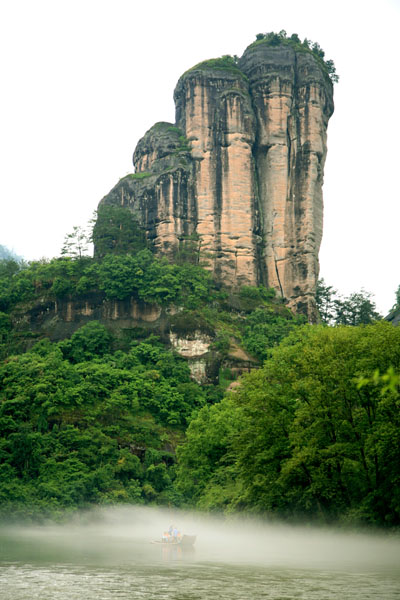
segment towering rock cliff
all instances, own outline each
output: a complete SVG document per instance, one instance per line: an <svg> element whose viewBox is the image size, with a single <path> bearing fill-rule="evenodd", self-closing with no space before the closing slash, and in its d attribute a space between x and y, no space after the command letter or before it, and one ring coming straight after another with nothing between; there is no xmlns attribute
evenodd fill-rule
<svg viewBox="0 0 400 600"><path fill-rule="evenodd" d="M206 256L216 277L229 287L262 284L275 288L295 311L305 313L312 322L316 318L315 290L319 267L318 256L322 233L323 204L322 199L323 172L326 153L326 133L328 121L333 112L333 87L323 62L306 49L283 43L273 46L263 41L250 45L238 61L228 57L206 61L192 68L181 77L175 89L176 124L156 123L138 143L133 158L135 173L122 179L101 203L127 206L134 212L158 252L172 256L188 236L197 239L199 255Z"/></svg>

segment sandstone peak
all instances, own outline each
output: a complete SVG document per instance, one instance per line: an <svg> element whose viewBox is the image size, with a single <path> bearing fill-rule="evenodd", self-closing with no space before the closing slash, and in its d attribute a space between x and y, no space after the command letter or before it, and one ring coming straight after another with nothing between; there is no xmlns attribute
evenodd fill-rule
<svg viewBox="0 0 400 600"><path fill-rule="evenodd" d="M316 317L315 292L319 269L318 255L322 234L322 190L328 120L333 112L333 81L336 77L332 61L325 61L319 44L301 43L295 34L289 38L282 31L278 34L258 34L256 42L247 47L241 58L226 56L201 62L182 74L175 89L176 123L156 123L137 144L133 158L135 173L121 180L101 202L127 206L137 217L158 252L172 257L187 237L195 234L215 276L226 286L255 285L260 283L275 288L294 311L305 313L312 322Z"/></svg>

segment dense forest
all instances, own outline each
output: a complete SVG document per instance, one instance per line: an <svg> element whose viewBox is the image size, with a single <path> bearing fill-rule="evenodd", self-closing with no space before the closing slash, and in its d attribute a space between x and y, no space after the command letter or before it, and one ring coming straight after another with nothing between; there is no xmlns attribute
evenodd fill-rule
<svg viewBox="0 0 400 600"><path fill-rule="evenodd" d="M173 262L156 257L130 212L120 208L102 207L91 235L97 247L94 258L87 255L87 239L80 227L67 237L60 258L26 263L11 258L0 261L0 515L29 518L60 517L67 512L97 504L146 503L226 512L245 511L288 519L310 519L395 526L400 524L400 329L381 319L369 294L362 291L343 298L321 280L316 295L322 323L310 327L301 316L294 316L270 288L248 286L234 292L217 286L206 267L207 258L196 255L192 239L185 240ZM183 334L205 331L212 341L210 353L215 369L206 382L194 381L187 362L168 344L164 333L138 328L122 339L98 320L91 320L65 339L53 340L20 327L21 316L40 302L79 298L96 292L106 299L134 298L147 305L166 307L171 316L167 326ZM252 371L238 378L229 361L229 347L234 343L254 358Z"/></svg>
<svg viewBox="0 0 400 600"><path fill-rule="evenodd" d="M362 520L383 524L397 524L399 517L400 433L399 394L400 330L387 323L377 323L372 325L353 327L300 327L281 342L261 368L246 376L238 389L224 398L218 405L203 407L189 425L186 443L179 448L178 487L188 499L201 509L247 510L293 517L299 515L347 521Z"/></svg>

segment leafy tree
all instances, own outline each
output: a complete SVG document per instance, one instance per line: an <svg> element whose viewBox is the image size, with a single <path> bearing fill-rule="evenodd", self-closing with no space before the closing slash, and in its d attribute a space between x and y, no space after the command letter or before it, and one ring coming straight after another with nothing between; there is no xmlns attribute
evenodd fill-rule
<svg viewBox="0 0 400 600"><path fill-rule="evenodd" d="M141 281L144 272L140 264L133 256L129 255L116 256L111 254L106 256L99 265L96 265L95 270L97 276L99 288L104 291L108 298L114 298L123 299L135 293ZM151 256L149 253L147 263L151 264Z"/></svg>
<svg viewBox="0 0 400 600"><path fill-rule="evenodd" d="M359 292L353 293L346 297L338 295L337 290L330 286L326 285L323 278L317 282L316 301L320 316L322 322L331 325L350 325L354 326L371 323L382 318L376 310L376 306L372 299L372 294L363 290Z"/></svg>
<svg viewBox="0 0 400 600"><path fill-rule="evenodd" d="M391 309L391 312L400 308L400 285L399 285L395 293L395 302Z"/></svg>
<svg viewBox="0 0 400 600"><path fill-rule="evenodd" d="M80 259L88 254L89 245L90 237L86 229L79 226L74 226L72 233L66 235L63 246L61 250L61 255L76 259Z"/></svg>
<svg viewBox="0 0 400 600"><path fill-rule="evenodd" d="M304 323L305 319L301 316L294 317L290 311L280 314L270 306L258 308L248 315L244 326L243 339L246 349L254 356L264 360L269 356L270 349L278 345L290 332L294 328Z"/></svg>
<svg viewBox="0 0 400 600"><path fill-rule="evenodd" d="M6 340L10 332L12 327L10 319L8 315L2 312L0 312L0 344L4 343Z"/></svg>
<svg viewBox="0 0 400 600"><path fill-rule="evenodd" d="M21 263L13 259L7 259L5 260L0 260L0 310L7 311L12 304L17 300L24 300L34 293L34 289L31 283L31 280L27 274L27 266L25 263Z"/></svg>
<svg viewBox="0 0 400 600"><path fill-rule="evenodd" d="M0 280L6 278L11 278L23 268L23 264L17 260L10 258L12 259L0 259Z"/></svg>
<svg viewBox="0 0 400 600"><path fill-rule="evenodd" d="M336 72L336 68L333 60L326 60L325 62L325 66L332 82L334 83L338 83L339 81L339 77L337 73Z"/></svg>
<svg viewBox="0 0 400 600"><path fill-rule="evenodd" d="M92 238L95 249L95 257L100 258L109 254L133 254L147 248L148 245L144 229L138 222L132 212L128 208L102 204L98 209L96 215L92 234Z"/></svg>
<svg viewBox="0 0 400 600"><path fill-rule="evenodd" d="M233 436L238 434L241 422L240 412L231 400L227 399L214 406L205 406L199 412L196 418L191 421L186 433L186 442L177 449L178 463L178 488L189 503L206 508L210 507L204 495L222 475L229 463L227 451ZM223 504L227 503L225 497Z"/></svg>
<svg viewBox="0 0 400 600"><path fill-rule="evenodd" d="M335 306L335 299L338 291L331 286L326 285L324 279L320 279L317 283L316 294L316 302L320 317L322 322L328 324L334 324L336 315Z"/></svg>
<svg viewBox="0 0 400 600"><path fill-rule="evenodd" d="M322 59L324 58L325 54L325 53L318 43L316 42L315 41L312 45L312 49L313 53L314 53Z"/></svg>
<svg viewBox="0 0 400 600"><path fill-rule="evenodd" d="M60 342L59 346L63 352L63 356L74 363L90 360L96 357L100 357L110 351L111 341L111 337L104 326L97 321L92 321L82 327L69 338L71 339Z"/></svg>
<svg viewBox="0 0 400 600"><path fill-rule="evenodd" d="M335 311L336 309L335 321L337 324L350 325L356 326L362 324L367 324L381 318L379 314L376 310L376 306L372 299L372 295L369 293L363 290L360 292L351 294L347 297L343 299L339 298L335 300Z"/></svg>

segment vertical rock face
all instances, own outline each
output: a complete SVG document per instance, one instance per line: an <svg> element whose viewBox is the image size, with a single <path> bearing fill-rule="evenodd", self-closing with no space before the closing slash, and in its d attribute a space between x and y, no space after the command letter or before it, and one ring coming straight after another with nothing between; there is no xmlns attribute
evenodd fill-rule
<svg viewBox="0 0 400 600"><path fill-rule="evenodd" d="M155 124L138 143L133 156L135 173L122 178L100 204L112 204L127 207L135 214L138 221L145 227L148 239L153 242L158 253L173 256L181 240L193 233L196 221L196 205L192 190L193 186L191 170L192 160L187 142L181 131L171 123L160 122Z"/></svg>
<svg viewBox="0 0 400 600"><path fill-rule="evenodd" d="M257 143L255 147L255 156L264 243L260 267L265 270L267 284L277 289L296 311L305 313L312 320L315 313L315 288L319 270L318 254L322 236L323 205L322 200L323 171L326 154L326 132L329 119L333 111L332 86L311 53L297 52L290 46L271 47L264 44L248 47L239 63L248 80L257 122Z"/></svg>
<svg viewBox="0 0 400 600"><path fill-rule="evenodd" d="M201 241L201 247L210 257L214 272L229 285L257 284L257 243L255 234L257 223L255 171L252 150L255 138L255 122L247 82L239 69L226 70L203 67L189 72L181 78L175 91L177 125L184 131L192 146L194 192L197 209L196 231Z"/></svg>
<svg viewBox="0 0 400 600"><path fill-rule="evenodd" d="M237 63L219 59L204 62L185 73L180 79L175 90L176 124L158 123L140 140L134 154L135 174L122 179L102 202L127 205L137 216L159 253L173 255L187 237L196 234L200 250L205 256L216 277L227 286L254 285L261 283L275 288L296 312L305 313L312 322L316 316L315 290L318 273L318 255L322 233L322 193L323 171L326 154L326 133L328 121L333 111L332 84L323 68L311 53L297 50L288 45L252 44Z"/></svg>

